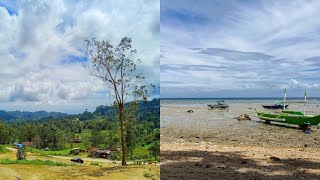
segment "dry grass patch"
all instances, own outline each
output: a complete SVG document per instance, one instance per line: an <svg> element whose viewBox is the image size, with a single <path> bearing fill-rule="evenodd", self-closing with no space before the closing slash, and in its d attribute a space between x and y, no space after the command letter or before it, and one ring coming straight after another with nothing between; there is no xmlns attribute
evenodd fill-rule
<svg viewBox="0 0 320 180"><path fill-rule="evenodd" d="M59 166L35 165L22 165L12 164L10 165L0 165L0 179L14 179L15 176L21 177L23 179L37 179L44 180L48 179L53 180L57 179L75 180L80 179L78 180L111 179L138 179L136 180L145 179L160 179L160 167L152 165L131 165L125 166L117 165L106 167L93 166L91 165L67 166L63 167ZM145 173L148 173L148 177L146 177Z"/></svg>

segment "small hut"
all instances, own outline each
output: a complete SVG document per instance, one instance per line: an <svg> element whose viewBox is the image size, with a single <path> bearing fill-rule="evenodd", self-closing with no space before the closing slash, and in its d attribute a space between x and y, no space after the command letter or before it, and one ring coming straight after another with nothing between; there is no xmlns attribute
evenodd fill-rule
<svg viewBox="0 0 320 180"><path fill-rule="evenodd" d="M70 150L70 154L78 155L81 151L80 148L74 148Z"/></svg>
<svg viewBox="0 0 320 180"><path fill-rule="evenodd" d="M111 152L108 154L108 158L111 159L116 159L118 153L121 149L117 147L113 146L110 146L110 147L106 149Z"/></svg>
<svg viewBox="0 0 320 180"><path fill-rule="evenodd" d="M28 141L23 142L20 144L23 144L25 146L34 147L33 143Z"/></svg>
<svg viewBox="0 0 320 180"><path fill-rule="evenodd" d="M96 150L93 157L100 158L107 158L110 153L110 151L106 150Z"/></svg>
<svg viewBox="0 0 320 180"><path fill-rule="evenodd" d="M73 142L76 143L81 143L82 142L82 138L80 137L75 137L77 138L73 138Z"/></svg>
<svg viewBox="0 0 320 180"><path fill-rule="evenodd" d="M105 150L94 147L90 148L88 150L88 157L99 158L108 158L111 152L110 150Z"/></svg>
<svg viewBox="0 0 320 180"><path fill-rule="evenodd" d="M95 157L93 156L96 151L100 149L96 147L90 147L92 148L88 148L87 150L88 154L88 157Z"/></svg>

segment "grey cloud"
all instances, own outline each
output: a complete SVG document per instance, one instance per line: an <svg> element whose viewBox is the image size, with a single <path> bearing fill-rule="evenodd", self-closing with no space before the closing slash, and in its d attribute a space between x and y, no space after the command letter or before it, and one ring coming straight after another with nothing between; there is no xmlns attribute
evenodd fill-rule
<svg viewBox="0 0 320 180"><path fill-rule="evenodd" d="M162 45L160 45L160 58L167 58L167 53L166 46Z"/></svg>
<svg viewBox="0 0 320 180"><path fill-rule="evenodd" d="M210 71L214 70L217 71L221 71L225 70L225 66L221 66L203 65L192 65L174 64L165 64L160 66L162 72L173 71Z"/></svg>
<svg viewBox="0 0 320 180"><path fill-rule="evenodd" d="M320 60L320 56L314 56L316 57L306 58L305 61L310 62L319 62Z"/></svg>
<svg viewBox="0 0 320 180"><path fill-rule="evenodd" d="M316 57L307 58L304 60L305 62L310 63L311 66L320 66L320 56L314 56Z"/></svg>
<svg viewBox="0 0 320 180"><path fill-rule="evenodd" d="M258 97L256 98L267 97L282 98L283 94L282 95L283 90L277 86L273 87L265 88L260 88L238 89L234 90L228 89L222 90L218 90L202 88L193 88L183 87L185 88L170 87L161 89L161 97L164 98L230 98L234 97L241 98L249 98L247 97L253 98ZM288 97L303 97L303 95L304 89L299 88L295 87L292 87L288 93ZM309 90L308 93L310 96L317 97L318 95L317 91L313 89L314 90Z"/></svg>
<svg viewBox="0 0 320 180"><path fill-rule="evenodd" d="M20 101L39 101L40 97L39 99L38 94L30 91L26 91L24 88L24 86L20 85L16 85L13 90L10 94L10 100L11 102Z"/></svg>
<svg viewBox="0 0 320 180"><path fill-rule="evenodd" d="M202 49L194 48L191 50L198 50L198 53L204 54L212 56L216 56L223 57L228 60L235 60L233 61L245 60L260 61L272 59L274 56L269 55L261 53L255 52L245 52L232 50L217 48L208 48Z"/></svg>
<svg viewBox="0 0 320 180"><path fill-rule="evenodd" d="M184 82L172 81L160 81L160 84L180 84Z"/></svg>

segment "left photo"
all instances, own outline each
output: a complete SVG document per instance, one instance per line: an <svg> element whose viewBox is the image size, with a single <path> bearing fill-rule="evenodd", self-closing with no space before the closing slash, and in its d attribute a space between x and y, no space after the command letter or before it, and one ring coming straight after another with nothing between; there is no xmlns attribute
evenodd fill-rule
<svg viewBox="0 0 320 180"><path fill-rule="evenodd" d="M71 1L54 0L18 1L0 0L0 80L0 179L102 179L160 179L160 73L160 1L147 1L137 0L133 2L121 1Z"/></svg>

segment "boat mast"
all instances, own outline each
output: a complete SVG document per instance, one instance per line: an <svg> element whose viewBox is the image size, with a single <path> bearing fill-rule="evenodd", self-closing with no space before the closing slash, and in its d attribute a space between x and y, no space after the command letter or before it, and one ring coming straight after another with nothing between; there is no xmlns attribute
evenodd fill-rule
<svg viewBox="0 0 320 180"><path fill-rule="evenodd" d="M306 108L307 94L305 89L304 100L304 117L306 114L305 115Z"/></svg>
<svg viewBox="0 0 320 180"><path fill-rule="evenodd" d="M286 89L285 87L284 94L284 100L283 107L283 111L285 111L286 101Z"/></svg>

